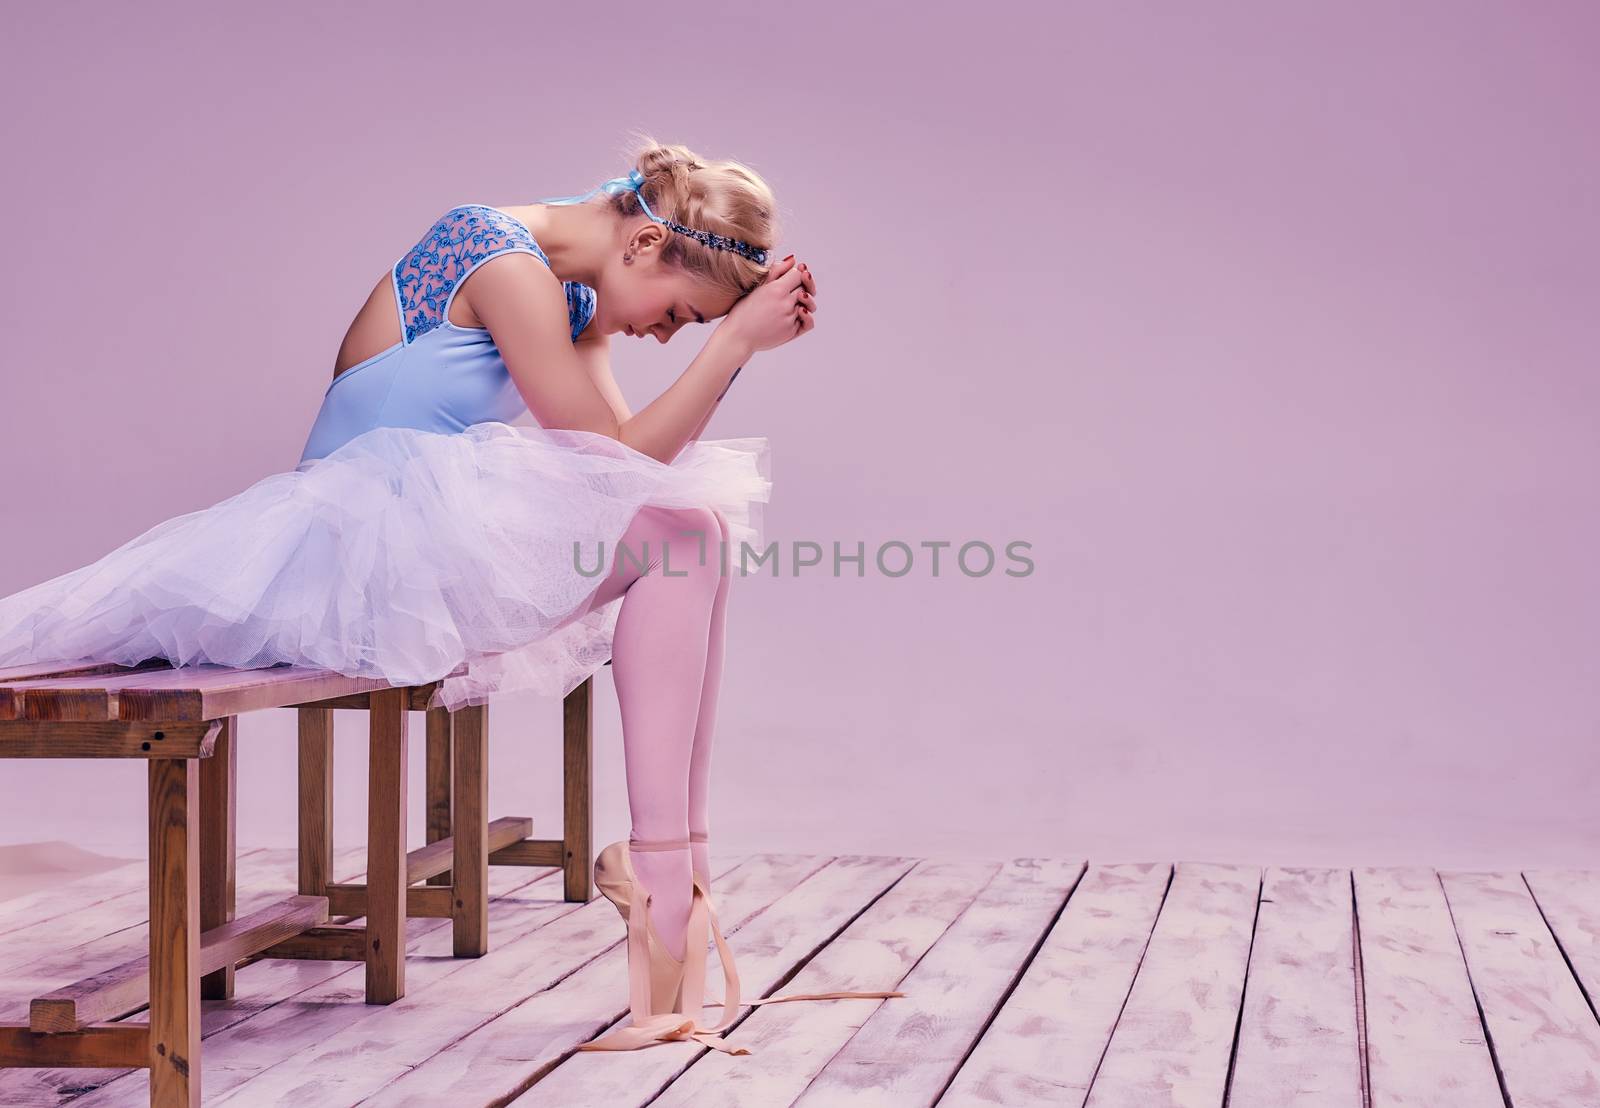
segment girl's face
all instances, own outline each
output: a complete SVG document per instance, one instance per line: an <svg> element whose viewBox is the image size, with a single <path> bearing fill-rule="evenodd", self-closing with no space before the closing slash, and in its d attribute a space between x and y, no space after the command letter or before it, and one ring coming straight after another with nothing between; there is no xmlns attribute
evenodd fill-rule
<svg viewBox="0 0 1600 1108"><path fill-rule="evenodd" d="M596 308L604 333L620 333L632 337L652 337L665 344L685 325L705 323L727 314L737 298L692 277L682 269L660 263L661 235L676 233L651 226L636 233L629 248L633 255L631 263L622 262L622 251L614 251L601 277L602 288L598 290Z"/></svg>

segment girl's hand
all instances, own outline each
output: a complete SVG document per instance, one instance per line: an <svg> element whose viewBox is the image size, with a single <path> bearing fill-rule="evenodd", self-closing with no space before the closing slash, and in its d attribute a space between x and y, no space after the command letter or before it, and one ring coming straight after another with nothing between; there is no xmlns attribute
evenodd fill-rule
<svg viewBox="0 0 1600 1108"><path fill-rule="evenodd" d="M816 287L807 267L790 255L775 265L761 284L742 297L722 320L718 327L731 327L752 353L777 347L813 329L816 306Z"/></svg>

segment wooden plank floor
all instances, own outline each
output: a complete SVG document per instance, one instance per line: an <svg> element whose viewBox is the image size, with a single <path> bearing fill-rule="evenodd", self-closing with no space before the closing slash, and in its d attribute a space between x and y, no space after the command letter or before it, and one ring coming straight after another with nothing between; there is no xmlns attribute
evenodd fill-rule
<svg viewBox="0 0 1600 1108"><path fill-rule="evenodd" d="M1600 1108L1600 871L1438 872L1423 868L1312 869L1191 862L1098 864L1067 860L949 861L895 857L759 855L718 859L713 886L748 998L775 993L899 989L908 995L748 1007L728 1038L754 1052L737 1057L680 1042L629 1053L575 1052L576 1046L626 1016L624 926L608 900L566 904L555 870L491 869L491 953L480 959L452 958L448 920L410 920L406 997L391 1006L365 1005L359 965L267 960L241 969L232 1001L204 1001L204 1103L242 1105L780 1106L1029 1106L1264 1108ZM143 952L145 895L142 862L0 904L0 1019L25 1019L28 999ZM0 1070L0 1105L145 1105L143 1070ZM240 914L293 889L293 853L257 850L239 858ZM720 971L712 958L707 997L721 996ZM355 851L338 859L341 875L362 864Z"/></svg>

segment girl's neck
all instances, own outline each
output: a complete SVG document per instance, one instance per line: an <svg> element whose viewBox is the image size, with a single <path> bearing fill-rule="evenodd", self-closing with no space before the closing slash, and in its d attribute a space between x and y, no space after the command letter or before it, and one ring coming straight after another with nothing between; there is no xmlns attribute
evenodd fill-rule
<svg viewBox="0 0 1600 1108"><path fill-rule="evenodd" d="M559 279L594 286L602 269L605 255L610 250L614 224L612 215L603 208L592 204L556 205L535 203L501 208L525 223L550 262L550 267Z"/></svg>

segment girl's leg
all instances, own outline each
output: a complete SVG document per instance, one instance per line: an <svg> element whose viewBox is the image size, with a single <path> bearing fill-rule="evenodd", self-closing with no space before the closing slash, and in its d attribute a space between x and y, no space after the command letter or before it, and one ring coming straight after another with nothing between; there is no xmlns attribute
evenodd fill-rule
<svg viewBox="0 0 1600 1108"><path fill-rule="evenodd" d="M691 756L688 798L688 825L691 833L709 835L709 791L712 742L715 729L723 665L726 613L732 574L720 571L722 553L730 536L725 516L713 509L718 527L706 535L707 560L719 566L717 589L711 611L704 677ZM709 843L695 840L691 846L694 871L700 874L707 889L711 884ZM726 555L731 566L737 564L737 551L728 550Z"/></svg>
<svg viewBox="0 0 1600 1108"><path fill-rule="evenodd" d="M711 616L721 577L715 542L706 540L719 531L715 515L710 509L672 509L647 506L638 513L615 552L611 573L599 584L591 608L623 596L613 641L612 666L621 715L632 841L688 839L691 760L705 678ZM692 895L691 851L686 849L629 852L636 875L653 898L650 916L673 957L684 956L688 913Z"/></svg>

